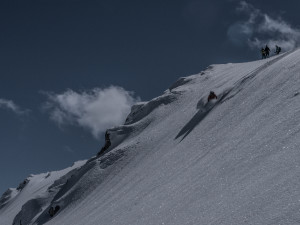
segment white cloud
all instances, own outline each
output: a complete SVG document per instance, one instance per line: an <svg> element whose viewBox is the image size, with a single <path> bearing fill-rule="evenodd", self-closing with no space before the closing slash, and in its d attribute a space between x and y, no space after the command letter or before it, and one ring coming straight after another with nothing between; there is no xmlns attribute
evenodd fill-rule
<svg viewBox="0 0 300 225"><path fill-rule="evenodd" d="M294 27L279 17L277 18L273 18L245 1L241 1L238 6L236 10L238 13L242 13L247 15L247 20L238 21L229 27L227 33L229 40L234 44L238 46L244 45L246 44L252 48L261 48L267 44L271 47L277 45L281 46L283 50L290 50L295 48L299 45L300 41L300 30Z"/></svg>
<svg viewBox="0 0 300 225"><path fill-rule="evenodd" d="M6 109L10 110L16 114L21 115L21 114L25 114L29 112L29 110L23 110L11 100L7 100L7 99L0 98L0 108Z"/></svg>
<svg viewBox="0 0 300 225"><path fill-rule="evenodd" d="M129 113L132 105L141 99L135 98L132 92L129 92L120 87L112 86L104 89L97 88L79 93L72 90L68 90L61 94L47 93L48 99L47 103L45 104L45 108L49 111L51 119L60 125L76 125L84 128L91 132L97 139L101 133L113 126L123 124L126 117Z"/></svg>

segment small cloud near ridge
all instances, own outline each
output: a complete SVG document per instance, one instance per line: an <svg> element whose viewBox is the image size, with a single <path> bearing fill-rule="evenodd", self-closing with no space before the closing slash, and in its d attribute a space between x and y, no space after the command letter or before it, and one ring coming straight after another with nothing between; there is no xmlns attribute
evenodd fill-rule
<svg viewBox="0 0 300 225"><path fill-rule="evenodd" d="M123 124L125 119L131 110L131 106L140 100L139 96L135 98L133 92L129 92L120 87L115 86L111 86L103 89L99 88L95 88L89 91L77 92L70 89L60 94L47 93L48 99L44 107L49 113L51 119L59 125L75 125L83 128L89 131L95 138L99 138L99 135L109 128L118 125Z"/></svg>

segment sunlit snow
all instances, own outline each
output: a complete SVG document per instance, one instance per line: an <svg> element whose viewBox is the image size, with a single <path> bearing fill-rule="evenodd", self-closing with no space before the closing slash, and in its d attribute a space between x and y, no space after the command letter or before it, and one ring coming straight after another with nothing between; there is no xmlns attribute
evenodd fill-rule
<svg viewBox="0 0 300 225"><path fill-rule="evenodd" d="M180 79L160 96L148 102L140 103L134 106L124 125L110 129L112 145L107 152L98 158L94 157L87 161L78 162L74 166L62 171L30 176L22 189L9 189L0 200L0 225L18 224L21 219L23 224L71 225L199 225L284 224L300 224L300 50L258 61L236 64L213 65L198 74ZM207 97L211 89L218 95L218 99L207 104ZM60 210L51 218L48 213L49 207L60 205Z"/></svg>

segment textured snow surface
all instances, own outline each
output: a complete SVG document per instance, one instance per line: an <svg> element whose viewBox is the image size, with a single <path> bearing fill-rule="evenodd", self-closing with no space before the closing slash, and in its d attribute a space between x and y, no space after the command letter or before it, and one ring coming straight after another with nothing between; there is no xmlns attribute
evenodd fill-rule
<svg viewBox="0 0 300 225"><path fill-rule="evenodd" d="M153 225L163 224L176 225L220 225L261 224L265 225L284 224L300 224L300 50L263 60L237 64L213 65L201 73L180 79L169 88L163 95L152 100L134 106L124 125L110 129L112 147L100 157L80 162L63 171L31 176L28 183L22 190L9 189L0 202L0 224L6 225L21 220L23 224L90 225ZM61 207L58 213L51 219L48 214L49 207L57 205ZM211 89L218 95L218 100L207 103L207 95Z"/></svg>

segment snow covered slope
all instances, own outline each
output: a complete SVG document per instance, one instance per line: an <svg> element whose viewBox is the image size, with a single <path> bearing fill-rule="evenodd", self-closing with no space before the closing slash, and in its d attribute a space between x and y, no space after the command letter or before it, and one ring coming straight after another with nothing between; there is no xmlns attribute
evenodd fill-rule
<svg viewBox="0 0 300 225"><path fill-rule="evenodd" d="M23 224L93 225L97 224L112 225L149 225L168 224L172 225L203 224L208 225L273 224L300 224L300 49L264 60L238 64L213 65L199 74L180 79L161 96L152 100L134 106L124 125L110 129L112 145L108 151L99 158L94 157L86 162L81 162L55 176L43 174L31 177L22 190L9 189L0 201L0 224L6 225L21 220ZM211 89L218 95L218 100L208 104L206 98ZM49 207L60 205L60 209L52 219L48 213Z"/></svg>

